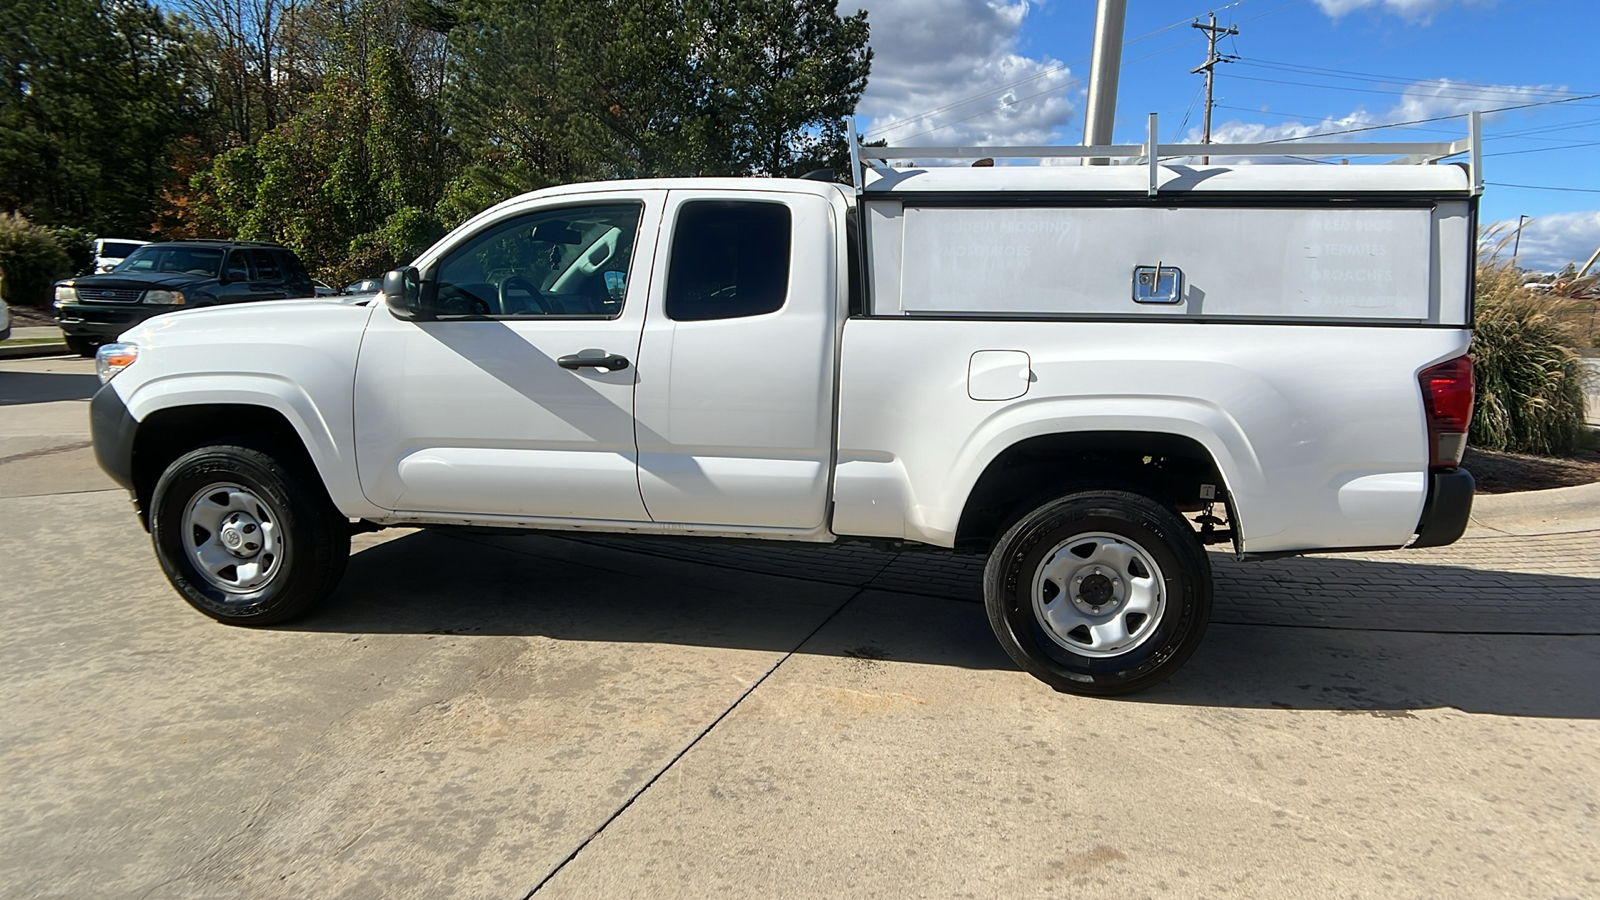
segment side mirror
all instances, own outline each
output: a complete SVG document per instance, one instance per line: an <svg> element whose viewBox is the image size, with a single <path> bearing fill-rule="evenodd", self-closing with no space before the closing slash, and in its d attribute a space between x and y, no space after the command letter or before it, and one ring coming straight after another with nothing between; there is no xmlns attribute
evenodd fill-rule
<svg viewBox="0 0 1600 900"><path fill-rule="evenodd" d="M228 268L225 272L222 283L228 283L245 282L250 280L248 269L236 268Z"/></svg>
<svg viewBox="0 0 1600 900"><path fill-rule="evenodd" d="M409 320L419 320L432 318L424 308L421 293L421 279L419 271L414 266L389 271L383 278L383 293L386 304L397 317Z"/></svg>

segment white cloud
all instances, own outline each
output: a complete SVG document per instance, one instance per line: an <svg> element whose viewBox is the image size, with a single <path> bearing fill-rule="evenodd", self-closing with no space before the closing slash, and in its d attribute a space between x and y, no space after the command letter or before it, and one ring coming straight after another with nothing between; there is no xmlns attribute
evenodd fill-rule
<svg viewBox="0 0 1600 900"><path fill-rule="evenodd" d="M1068 68L1049 56L1031 57L1019 53L1019 35L1031 5L1029 0L859 0L869 13L874 57L871 78L859 107L867 139L886 138L890 144L991 145L1050 143L1054 132L1072 119L1080 86ZM847 1L840 8L845 13L853 5Z"/></svg>
<svg viewBox="0 0 1600 900"><path fill-rule="evenodd" d="M1353 11L1372 8L1397 15L1411 22L1427 24L1440 12L1458 2L1465 6L1491 6L1496 0L1316 0L1319 7L1332 18L1338 19Z"/></svg>
<svg viewBox="0 0 1600 900"><path fill-rule="evenodd" d="M1581 267L1600 245L1600 211L1558 213L1536 217L1524 223L1518 257L1518 265L1524 269L1553 272L1558 271L1571 261ZM1511 234L1516 228L1516 219L1497 224L1503 234ZM1509 257L1512 248L1508 242L1502 251L1503 257Z"/></svg>
<svg viewBox="0 0 1600 900"><path fill-rule="evenodd" d="M1469 86L1443 79L1414 83L1407 87L1398 102L1386 110L1374 112L1361 107L1343 116L1329 117L1314 123L1292 121L1271 125L1232 120L1213 126L1213 142L1218 143L1265 142L1347 131L1355 129L1457 115L1474 110L1485 110L1558 99L1571 95L1567 88L1549 85L1499 86ZM1384 130L1329 136L1332 141L1411 140L1432 142L1450 140L1450 136ZM1427 128L1445 131L1458 130L1457 137L1466 137L1465 119L1429 124ZM1185 137L1186 141L1199 142L1201 130L1194 127ZM1486 123L1511 112L1486 115Z"/></svg>

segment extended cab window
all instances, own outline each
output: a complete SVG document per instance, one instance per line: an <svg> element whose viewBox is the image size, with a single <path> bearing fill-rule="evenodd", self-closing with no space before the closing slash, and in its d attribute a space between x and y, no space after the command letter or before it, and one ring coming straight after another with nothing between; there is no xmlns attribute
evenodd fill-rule
<svg viewBox="0 0 1600 900"><path fill-rule="evenodd" d="M774 312L785 303L788 283L792 217L787 206L774 202L697 200L684 203L679 211L673 238L666 301L666 313L672 320L687 321L744 317Z"/></svg>
<svg viewBox="0 0 1600 900"><path fill-rule="evenodd" d="M443 314L510 316L560 316L609 319L621 313L643 205L635 202L562 208L525 215L491 225L448 254L439 265L436 277L437 305Z"/></svg>

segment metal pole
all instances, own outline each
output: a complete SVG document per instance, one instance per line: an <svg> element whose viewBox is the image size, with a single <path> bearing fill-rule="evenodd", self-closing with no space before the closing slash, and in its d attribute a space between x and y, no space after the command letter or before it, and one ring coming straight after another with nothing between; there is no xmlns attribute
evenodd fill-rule
<svg viewBox="0 0 1600 900"><path fill-rule="evenodd" d="M1126 10L1126 0L1098 0L1088 93L1085 115L1084 146L1102 146L1112 144L1115 111ZM1109 165L1109 160L1104 158L1089 158L1087 165Z"/></svg>
<svg viewBox="0 0 1600 900"><path fill-rule="evenodd" d="M1524 220L1529 219L1527 215L1519 215L1519 219L1515 235L1513 256L1511 262L1513 269L1515 270L1520 247L1520 237Z"/></svg>

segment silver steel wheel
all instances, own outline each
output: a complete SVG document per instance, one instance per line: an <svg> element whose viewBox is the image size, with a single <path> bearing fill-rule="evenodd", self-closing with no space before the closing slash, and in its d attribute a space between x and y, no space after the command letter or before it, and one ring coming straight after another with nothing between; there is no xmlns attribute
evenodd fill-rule
<svg viewBox="0 0 1600 900"><path fill-rule="evenodd" d="M1110 533L1094 532L1077 535L1061 542L1044 557L1034 574L1031 597L1035 616L1045 634L1058 645L1080 656L1102 658L1120 655L1138 647L1154 634L1166 605L1165 580L1151 553L1136 543Z"/></svg>
<svg viewBox="0 0 1600 900"><path fill-rule="evenodd" d="M229 594L249 594L263 589L282 569L285 547L281 517L276 509L250 489L231 483L219 483L207 487L196 493L186 505L183 520L183 546L189 561L209 584Z"/></svg>

